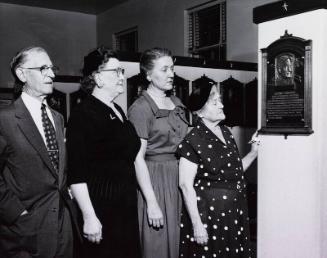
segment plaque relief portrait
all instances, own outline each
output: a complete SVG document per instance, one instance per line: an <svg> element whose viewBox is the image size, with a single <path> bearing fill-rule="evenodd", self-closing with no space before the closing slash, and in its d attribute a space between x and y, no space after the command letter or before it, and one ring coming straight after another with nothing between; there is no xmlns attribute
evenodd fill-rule
<svg viewBox="0 0 327 258"><path fill-rule="evenodd" d="M311 124L311 40L307 40L293 36L286 31L284 35L262 50L262 128L259 130L263 133L282 134L307 134L312 133Z"/></svg>
<svg viewBox="0 0 327 258"><path fill-rule="evenodd" d="M271 60L271 62L267 61L272 67L267 69L271 71L271 76L270 83L277 87L283 87L284 89L295 90L303 97L303 91L304 83L303 85L304 69L304 56L297 55L293 53L288 52L284 52L279 54Z"/></svg>
<svg viewBox="0 0 327 258"><path fill-rule="evenodd" d="M275 59L275 85L278 86L282 86L293 85L294 83L294 63L295 59L293 54L289 53L290 54L284 53L280 55L278 55Z"/></svg>

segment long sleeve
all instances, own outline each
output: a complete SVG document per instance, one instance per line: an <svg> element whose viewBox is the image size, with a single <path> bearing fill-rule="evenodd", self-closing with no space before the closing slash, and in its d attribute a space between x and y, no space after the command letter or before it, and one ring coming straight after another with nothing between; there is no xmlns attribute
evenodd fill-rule
<svg viewBox="0 0 327 258"><path fill-rule="evenodd" d="M85 120L80 112L74 112L70 118L68 125L66 134L67 144L67 168L68 183L69 185L73 184L86 182L88 174L87 151L86 141L85 126L86 121Z"/></svg>
<svg viewBox="0 0 327 258"><path fill-rule="evenodd" d="M15 194L7 185L4 179L3 174L6 166L7 158L9 154L7 141L6 141L4 136L0 127L0 220L1 220L8 224L12 224L25 209L24 205L23 205L19 199Z"/></svg>

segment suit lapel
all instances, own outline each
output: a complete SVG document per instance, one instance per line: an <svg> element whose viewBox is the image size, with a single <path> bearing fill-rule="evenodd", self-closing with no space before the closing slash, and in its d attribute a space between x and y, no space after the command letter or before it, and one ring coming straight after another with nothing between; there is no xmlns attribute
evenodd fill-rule
<svg viewBox="0 0 327 258"><path fill-rule="evenodd" d="M32 117L26 107L21 98L18 98L16 102L15 101L16 116L19 128L20 128L22 132L33 147L38 153L46 165L54 176L56 178L58 177L57 173L54 168L49 157L46 147L41 135L40 134L37 127L34 122Z"/></svg>

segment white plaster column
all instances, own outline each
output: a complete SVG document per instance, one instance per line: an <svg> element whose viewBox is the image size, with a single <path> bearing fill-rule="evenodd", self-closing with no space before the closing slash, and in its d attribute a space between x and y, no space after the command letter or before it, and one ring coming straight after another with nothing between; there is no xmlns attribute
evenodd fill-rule
<svg viewBox="0 0 327 258"><path fill-rule="evenodd" d="M327 257L327 64L327 9L319 9L287 17L260 23L258 27L259 34L258 38L259 84L259 119L261 115L261 94L262 86L261 75L262 69L260 49L265 48L284 34L285 30L294 36L312 40L312 128L314 133L308 136L288 136L286 140L283 135L260 135L261 142L258 159L258 258L320 258Z"/></svg>

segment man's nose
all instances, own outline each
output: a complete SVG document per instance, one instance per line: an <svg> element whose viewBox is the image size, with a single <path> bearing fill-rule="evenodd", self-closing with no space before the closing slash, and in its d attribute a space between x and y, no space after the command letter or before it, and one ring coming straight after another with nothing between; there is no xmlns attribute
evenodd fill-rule
<svg viewBox="0 0 327 258"><path fill-rule="evenodd" d="M51 68L47 70L47 75L52 78L55 78L55 74Z"/></svg>
<svg viewBox="0 0 327 258"><path fill-rule="evenodd" d="M125 79L125 75L122 73L120 73L118 77L119 77L119 78L124 80Z"/></svg>

